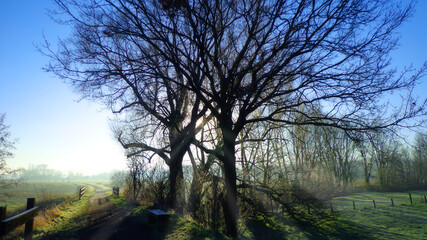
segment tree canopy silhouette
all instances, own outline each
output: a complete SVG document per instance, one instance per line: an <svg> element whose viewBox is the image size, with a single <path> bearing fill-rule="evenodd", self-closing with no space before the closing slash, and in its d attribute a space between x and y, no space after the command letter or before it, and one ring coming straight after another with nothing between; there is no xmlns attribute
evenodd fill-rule
<svg viewBox="0 0 427 240"><path fill-rule="evenodd" d="M383 96L393 91L410 91L425 72L425 68L401 73L390 67L389 53L398 45L395 31L413 12L413 3L403 6L395 1L383 0L276 0L202 0L186 1L92 0L88 1L66 0L55 0L62 11L62 22L73 25L73 31L69 39L61 42L58 51L49 51L52 61L48 69L71 83L87 97L101 100L119 112L128 110L148 116L168 129L169 139L168 147L157 153L158 148L150 148L154 152L172 159L175 151L179 152L176 162L182 164L182 158L194 138L196 121L205 114L210 114L217 120L220 133L220 146L214 150L197 143L200 148L218 158L223 166L226 190L224 212L228 236L237 236L238 207L237 202L236 151L235 147L239 133L249 124L266 121L289 125L319 125L335 127L348 131L359 131L405 124L405 120L424 114L425 101L418 104L409 94L403 100L401 108L391 112L386 103L380 104ZM169 164L171 173L181 165ZM320 111L306 111L306 109L320 109ZM140 147L150 150L149 146Z"/></svg>

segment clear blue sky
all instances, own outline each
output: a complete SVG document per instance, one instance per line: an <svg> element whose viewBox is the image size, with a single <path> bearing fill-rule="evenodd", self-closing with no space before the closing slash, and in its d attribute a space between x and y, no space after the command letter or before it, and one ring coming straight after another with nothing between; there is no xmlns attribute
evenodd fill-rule
<svg viewBox="0 0 427 240"><path fill-rule="evenodd" d="M47 164L51 167L61 170L80 171L88 174L92 174L126 167L126 161L122 149L113 138L110 129L108 119L111 115L99 105L86 101L77 102L79 95L73 92L70 87L41 69L49 61L46 57L37 52L35 46L43 41L42 34L44 33L48 40L54 43L57 38L66 36L67 30L53 23L46 14L46 8L52 8L51 0L5 0L0 2L0 113L7 113L6 123L11 126L10 130L13 136L20 139L15 151L15 158L9 160L8 164L13 167L26 167L30 165ZM400 29L401 36L400 48L393 53L393 64L404 67L412 64L416 67L420 67L427 58L427 0L420 0L416 8L416 12L413 18ZM423 82L416 91L421 97L427 97L427 77L424 77Z"/></svg>
<svg viewBox="0 0 427 240"><path fill-rule="evenodd" d="M80 171L86 174L93 174L114 169L126 169L126 160L121 147L113 138L108 122L109 112L104 110L102 106L86 101L77 102L80 98L70 87L42 70L49 60L35 49L35 45L43 42L43 33L50 41L55 42L58 37L66 35L67 29L52 22L46 14L46 8L51 8L51 0L12 0L14 1L0 1L0 113L6 113L6 121L13 136L20 139L16 146L15 157L9 160L8 165L14 167L28 167L28 165L48 164L50 167L66 171Z"/></svg>

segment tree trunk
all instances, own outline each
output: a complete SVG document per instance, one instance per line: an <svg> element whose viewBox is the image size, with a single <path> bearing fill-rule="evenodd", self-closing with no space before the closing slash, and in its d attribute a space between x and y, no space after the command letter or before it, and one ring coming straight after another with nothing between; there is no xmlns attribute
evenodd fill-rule
<svg viewBox="0 0 427 240"><path fill-rule="evenodd" d="M170 165L169 168L169 190L167 198L167 204L170 208L174 209L178 212L181 212L183 208L182 203L183 205L183 184L184 182L182 166L182 158L181 160L177 160Z"/></svg>
<svg viewBox="0 0 427 240"><path fill-rule="evenodd" d="M238 216L237 193L237 185L236 166L235 147L236 135L232 131L230 126L221 126L223 137L224 142L223 147L223 153L224 155L222 160L224 165L224 173L226 189L225 203L223 205L224 216L226 227L226 234L232 238L236 238L238 233L237 222Z"/></svg>
<svg viewBox="0 0 427 240"><path fill-rule="evenodd" d="M170 208L174 209L181 214L184 206L184 181L182 165L183 159L185 154L189 147L191 143L191 133L185 137L179 136L178 130L173 129L169 129L169 137L171 145L170 161L168 165L169 167L169 190L167 198L167 204Z"/></svg>
<svg viewBox="0 0 427 240"><path fill-rule="evenodd" d="M365 166L364 173L364 177L365 183L368 187L370 184L370 174L369 174L367 169Z"/></svg>

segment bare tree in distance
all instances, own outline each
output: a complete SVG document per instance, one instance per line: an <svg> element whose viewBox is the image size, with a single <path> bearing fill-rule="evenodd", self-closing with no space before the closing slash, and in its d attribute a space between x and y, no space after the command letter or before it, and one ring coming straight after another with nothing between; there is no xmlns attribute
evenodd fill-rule
<svg viewBox="0 0 427 240"><path fill-rule="evenodd" d="M7 159L13 158L14 154L13 154L12 150L15 149L14 144L16 143L16 139L11 139L11 135L9 131L9 126L5 122L6 115L4 113L0 115L0 187L5 188L17 183L16 179L7 179L7 176L14 173L17 173L19 170L10 169L7 165Z"/></svg>
<svg viewBox="0 0 427 240"><path fill-rule="evenodd" d="M228 235L234 237L238 235L237 222L239 212L237 202L236 150L237 138L246 125L264 121L280 123L286 125L318 125L339 128L345 131L363 131L391 126L407 126L407 120L425 115L425 99L420 103L409 93L426 71L426 64L422 69L398 73L390 67L389 53L398 45L395 30L412 14L414 3L404 6L395 1L381 0L352 0L338 1L282 0L274 1L216 0L174 1L98 0L86 1L56 0L74 28L74 32L69 41L63 41L58 52L51 51L52 64L47 68L78 87L86 96L105 99L113 106L123 103L120 109L141 105L150 115L157 116L162 109L172 118L173 108L181 98L170 98L171 89L189 96L188 101L193 110L191 116L181 115L180 121L170 121L173 129L184 133L191 138L193 128L175 128L177 123L196 123L198 117L204 113L200 108L206 109L217 120L221 138L219 150L204 148L206 152L217 157L223 166L226 188L224 214ZM380 104L384 96L392 91L401 91L407 94L400 108L391 112L388 103ZM319 109L321 113L312 114L303 109ZM161 93L152 86L161 86ZM295 118L297 112L304 118Z"/></svg>
<svg viewBox="0 0 427 240"><path fill-rule="evenodd" d="M418 133L415 139L414 153L413 151L414 157L414 164L413 168L415 169L414 180L417 185L423 185L421 184L427 185L427 133Z"/></svg>

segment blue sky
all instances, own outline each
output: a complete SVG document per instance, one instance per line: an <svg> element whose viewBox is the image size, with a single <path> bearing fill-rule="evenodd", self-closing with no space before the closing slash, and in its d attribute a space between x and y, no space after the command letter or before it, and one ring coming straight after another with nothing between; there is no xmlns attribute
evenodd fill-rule
<svg viewBox="0 0 427 240"><path fill-rule="evenodd" d="M109 125L108 118L111 114L101 106L91 102L85 101L78 102L79 95L73 92L71 88L60 80L42 70L49 60L35 49L35 45L43 43L43 34L54 44L57 37L66 37L67 29L52 22L46 14L46 9L52 7L51 0L2 0L0 6L0 113L7 113L6 123L11 126L10 131L14 137L19 138L19 142L16 146L15 157L8 162L9 166L16 167L26 167L30 165L47 164L53 168L66 171L80 171L86 174L92 174L126 167L126 161L121 147L113 138ZM416 67L420 67L427 59L427 0L420 0L417 6L415 15L399 31L401 35L400 48L393 53L393 65L404 67L412 64ZM427 76L415 92L421 97L427 97Z"/></svg>
<svg viewBox="0 0 427 240"><path fill-rule="evenodd" d="M15 0L11 1L1 1L0 6L0 77L0 113L6 113L6 121L13 136L20 139L16 145L15 158L8 160L8 165L14 167L28 167L28 165L48 164L50 167L66 171L78 171L88 174L126 168L126 161L121 147L113 138L108 122L109 112L99 105L88 101L79 101L79 95L73 92L71 88L60 80L42 70L49 60L36 50L35 45L43 42L43 34L51 41L55 42L58 37L66 35L67 29L52 22L46 14L46 8L51 8L51 0Z"/></svg>

